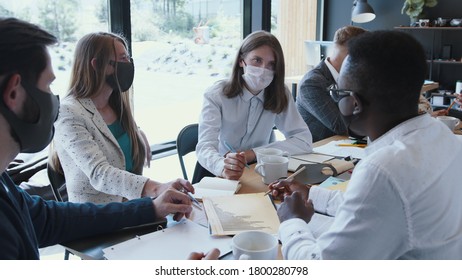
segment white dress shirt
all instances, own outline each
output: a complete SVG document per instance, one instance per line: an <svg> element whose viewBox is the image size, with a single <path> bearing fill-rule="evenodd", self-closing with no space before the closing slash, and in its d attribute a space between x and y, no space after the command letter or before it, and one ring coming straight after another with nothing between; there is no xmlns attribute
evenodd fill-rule
<svg viewBox="0 0 462 280"><path fill-rule="evenodd" d="M278 114L263 109L264 91L255 96L245 89L243 93L233 98L226 97L223 93L223 87L226 81L219 81L209 88L204 95L203 106L199 122L199 137L196 152L200 164L214 174L220 176L224 167L224 156L229 150L223 145L226 140L235 150L242 151L262 147L269 147L278 148L292 154L308 153L312 151L312 138L311 133L296 108L293 98L286 87L286 93L288 100L288 107L282 112ZM284 134L286 140L270 143L274 125Z"/></svg>
<svg viewBox="0 0 462 280"><path fill-rule="evenodd" d="M339 73L335 68L330 62L328 56L328 58L324 60L324 62L328 68L334 79L336 83L338 83L339 75Z"/></svg>
<svg viewBox="0 0 462 280"><path fill-rule="evenodd" d="M313 187L309 193L317 211L324 212L329 209L328 214L335 215L333 223L328 230L315 239L309 226L302 219L289 219L280 225L279 235L283 245L283 254L286 259L462 259L462 192L460 171L462 171L462 142L442 123L425 114L402 123L371 143L366 149L367 156L355 168L346 191L343 196L334 191Z"/></svg>

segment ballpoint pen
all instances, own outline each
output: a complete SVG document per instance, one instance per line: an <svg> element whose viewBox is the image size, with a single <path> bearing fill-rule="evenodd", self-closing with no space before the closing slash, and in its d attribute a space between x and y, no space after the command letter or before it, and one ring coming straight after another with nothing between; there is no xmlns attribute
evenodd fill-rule
<svg viewBox="0 0 462 280"><path fill-rule="evenodd" d="M304 166L302 167L294 172L294 173L285 179L283 180L290 180L292 179L300 173L305 170L306 166ZM272 190L269 190L263 195L267 195L272 192ZM277 188L280 189L287 188L285 187L279 187L281 188Z"/></svg>
<svg viewBox="0 0 462 280"><path fill-rule="evenodd" d="M197 208L201 210L203 209L200 203L197 199L192 196L192 194L185 189L183 188L182 192L189 196L189 197L193 203L192 204L197 207Z"/></svg>
<svg viewBox="0 0 462 280"><path fill-rule="evenodd" d="M224 145L225 145L227 149L233 153L237 153L237 152L230 144L225 141L224 140ZM246 162L245 164L246 168L250 169L250 167Z"/></svg>
<svg viewBox="0 0 462 280"><path fill-rule="evenodd" d="M450 109L455 105L456 101L457 98L454 98L454 99L450 105L446 110L448 113Z"/></svg>

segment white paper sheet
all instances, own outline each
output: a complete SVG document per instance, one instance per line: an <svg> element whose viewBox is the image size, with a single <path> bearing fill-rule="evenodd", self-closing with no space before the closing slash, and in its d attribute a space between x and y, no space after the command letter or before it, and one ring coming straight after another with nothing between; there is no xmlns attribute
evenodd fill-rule
<svg viewBox="0 0 462 280"><path fill-rule="evenodd" d="M336 156L342 157L346 157L350 156L350 157L359 159L363 159L365 156L364 148L354 147L337 146L339 145L337 144L350 144L354 142L353 140L346 139L344 140L332 141L327 144L317 147L316 146L313 150L314 152L319 153Z"/></svg>
<svg viewBox="0 0 462 280"><path fill-rule="evenodd" d="M170 227L126 241L104 249L103 250L105 258L112 260L185 260L191 252L207 252L213 248L218 248L223 256L231 251L230 243L232 238L228 236L218 237L211 237L208 229L189 220L183 219L182 221Z"/></svg>
<svg viewBox="0 0 462 280"><path fill-rule="evenodd" d="M202 197L220 196L227 195L232 195L236 193L239 189L240 185L239 181L234 180L230 180L217 177L204 177L201 181L193 185L195 189L195 193L193 195L197 200L202 200Z"/></svg>

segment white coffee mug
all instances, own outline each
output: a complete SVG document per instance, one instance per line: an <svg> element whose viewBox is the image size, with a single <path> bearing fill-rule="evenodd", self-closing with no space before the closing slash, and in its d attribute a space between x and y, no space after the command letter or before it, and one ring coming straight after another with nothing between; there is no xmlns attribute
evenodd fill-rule
<svg viewBox="0 0 462 280"><path fill-rule="evenodd" d="M438 116L437 119L447 125L450 130L453 131L455 128L460 122L461 121L457 118L449 116Z"/></svg>
<svg viewBox="0 0 462 280"><path fill-rule="evenodd" d="M262 176L262 179L265 184L269 184L277 180L282 177L287 177L288 166L289 160L287 157L279 156L263 156L260 163L255 166L255 172Z"/></svg>
<svg viewBox="0 0 462 280"><path fill-rule="evenodd" d="M279 149L275 148L261 148L255 150L257 160L257 164L261 162L261 158L265 156L281 156L288 157L289 155L289 153Z"/></svg>
<svg viewBox="0 0 462 280"><path fill-rule="evenodd" d="M245 231L247 232L242 232L236 235L232 238L231 245L234 259L239 260L273 260L277 259L278 253L278 239L274 236L268 233L261 231Z"/></svg>

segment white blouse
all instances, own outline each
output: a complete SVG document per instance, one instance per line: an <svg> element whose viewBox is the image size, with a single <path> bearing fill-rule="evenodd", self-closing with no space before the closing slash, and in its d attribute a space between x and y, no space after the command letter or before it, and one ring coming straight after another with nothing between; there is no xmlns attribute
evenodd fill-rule
<svg viewBox="0 0 462 280"><path fill-rule="evenodd" d="M224 144L224 140L238 151L242 151L262 147L271 147L280 149L292 154L308 153L312 151L312 135L296 108L295 103L287 87L286 94L289 102L287 109L278 114L263 109L264 95L264 90L257 95L253 95L246 89L238 96L231 98L226 97L223 93L223 87L227 81L222 80L216 83L205 92L203 106L199 122L199 137L196 152L200 164L214 174L220 176L224 167L224 155L229 151ZM285 136L286 140L271 143L274 125Z"/></svg>

